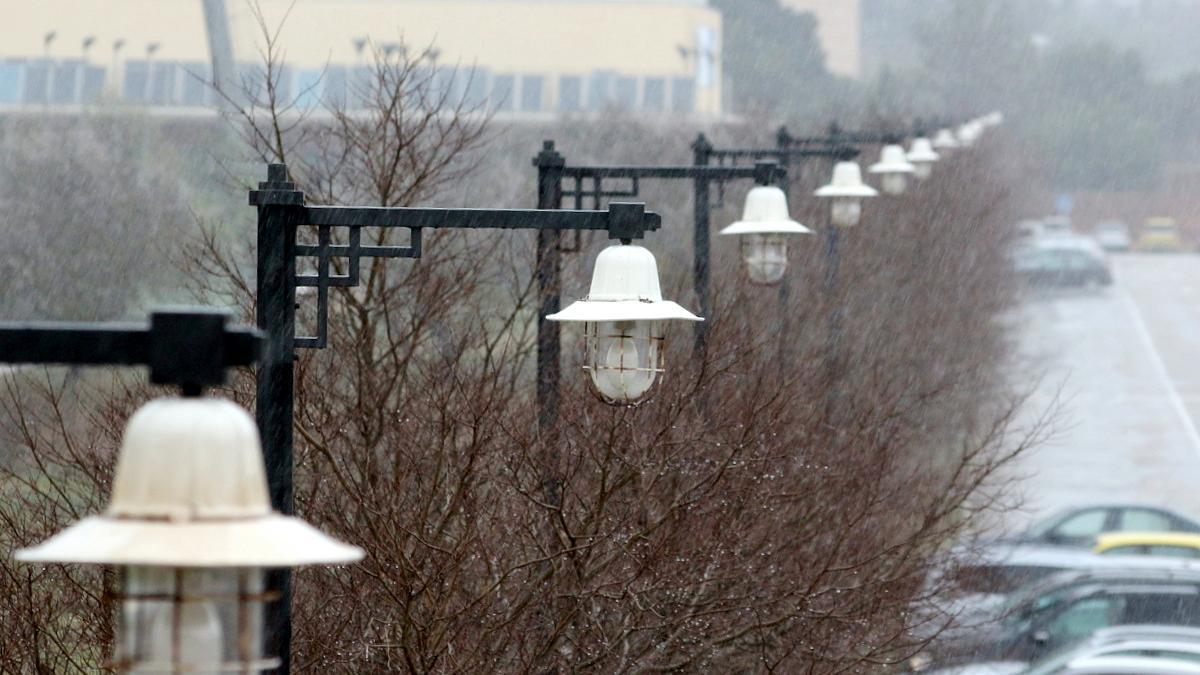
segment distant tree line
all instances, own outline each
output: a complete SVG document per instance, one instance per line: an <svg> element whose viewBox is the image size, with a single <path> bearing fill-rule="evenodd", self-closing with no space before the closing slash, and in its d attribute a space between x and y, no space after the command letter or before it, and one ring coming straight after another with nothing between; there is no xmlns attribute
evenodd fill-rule
<svg viewBox="0 0 1200 675"><path fill-rule="evenodd" d="M1186 33L1200 21L1200 4L1170 0L1142 3L1139 8L1058 0L863 0L865 76L857 83L828 74L813 17L786 9L778 0L714 0L725 17L725 64L732 91L732 108L743 113L769 110L779 117L811 121L836 118L865 125L882 119L903 120L934 114L965 116L1000 108L1007 113L1013 141L1044 164L1053 188L1063 190L1154 188L1166 162L1193 157L1200 148L1200 119L1194 113L1200 94L1200 49Z"/></svg>

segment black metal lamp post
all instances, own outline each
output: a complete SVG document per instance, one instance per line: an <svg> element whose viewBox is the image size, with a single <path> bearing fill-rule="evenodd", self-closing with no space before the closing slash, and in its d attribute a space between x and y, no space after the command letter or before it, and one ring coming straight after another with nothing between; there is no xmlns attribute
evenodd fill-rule
<svg viewBox="0 0 1200 675"><path fill-rule="evenodd" d="M640 180L689 180L694 182L693 234L693 284L700 316L708 316L710 312L710 185L740 179L753 179L757 185L770 185L785 180L785 174L776 161L759 161L751 166L707 166L707 160L691 166L657 166L621 165L569 166L555 147L554 141L547 140L534 160L538 173L538 208L562 209L565 198L573 199L571 209L583 209L586 200L591 200L593 208L599 209L605 197L631 198L640 196ZM557 389L560 341L557 326L549 321L539 325L539 393L546 397L539 400L539 418L544 428L550 426L557 417ZM547 233L545 244L539 235L538 259L539 281L546 281L539 288L543 295L543 314L552 307L556 312L560 301L559 254L564 250L557 240L558 232ZM705 348L706 323L697 321L694 325L696 351ZM614 187L605 182L611 179L629 181ZM564 188L564 180L572 183Z"/></svg>
<svg viewBox="0 0 1200 675"><path fill-rule="evenodd" d="M562 230L599 230L626 243L660 227L660 216L645 211L643 204L613 203L605 210L576 211L513 209L449 209L429 208L308 206L283 165L275 164L268 167L268 179L249 193L249 204L258 208L257 323L269 342L257 375L257 420L262 436L272 506L284 515L293 513L293 437L295 349L327 346L328 290L332 287L355 287L360 281L359 263L365 258L419 258L422 232L427 229L521 229L538 231L538 286L544 289L557 287L557 244ZM266 588L278 592L281 600L267 613L267 648L283 660L278 672L289 673L291 580L289 572L281 570L268 574ZM547 384L557 381L557 341L548 342L545 315L558 310L557 297L543 292L539 309L539 404L554 393ZM315 336L296 336L296 292L299 287L316 287L317 319ZM404 228L411 234L408 246L369 246L360 244L363 227ZM297 230L308 225L317 229L317 245L298 245ZM297 274L298 257L316 258L316 274ZM344 259L348 272L342 276L330 273L332 258ZM332 244L333 228L345 230L347 244ZM554 195L539 195L539 207ZM556 169L550 164L544 171L553 175Z"/></svg>

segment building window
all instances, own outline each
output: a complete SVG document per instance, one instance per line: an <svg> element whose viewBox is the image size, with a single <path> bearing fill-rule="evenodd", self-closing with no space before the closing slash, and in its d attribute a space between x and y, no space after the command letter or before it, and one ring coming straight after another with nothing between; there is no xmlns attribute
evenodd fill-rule
<svg viewBox="0 0 1200 675"><path fill-rule="evenodd" d="M493 75L491 86L491 92L489 98L489 104L492 110L497 111L512 111L515 106L514 96L515 92L515 78L512 74Z"/></svg>
<svg viewBox="0 0 1200 675"><path fill-rule="evenodd" d="M695 84L693 79L689 78L673 78L672 83L672 112L677 113L689 114L694 111L695 103Z"/></svg>
<svg viewBox="0 0 1200 675"><path fill-rule="evenodd" d="M324 85L321 92L321 99L325 105L338 109L344 108L346 103L347 69L343 66L330 65L326 70L323 77Z"/></svg>
<svg viewBox="0 0 1200 675"><path fill-rule="evenodd" d="M176 64L167 62L157 62L153 64L152 73L150 101L156 105L172 105L176 103L176 84L178 71Z"/></svg>
<svg viewBox="0 0 1200 675"><path fill-rule="evenodd" d="M200 62L189 62L181 64L182 74L180 101L181 105L191 107L199 107L207 105L209 96L211 76L207 64Z"/></svg>
<svg viewBox="0 0 1200 675"><path fill-rule="evenodd" d="M466 76L458 72L457 67L440 66L435 68L431 87L432 103L440 109L455 109L464 99L464 87L466 83Z"/></svg>
<svg viewBox="0 0 1200 675"><path fill-rule="evenodd" d="M620 108L624 110L633 110L637 104L637 81L635 77L619 76L614 79L613 88L613 101Z"/></svg>
<svg viewBox="0 0 1200 675"><path fill-rule="evenodd" d="M296 106L301 109L311 109L319 106L321 101L324 70L320 69L301 69L296 76Z"/></svg>
<svg viewBox="0 0 1200 675"><path fill-rule="evenodd" d="M460 76L464 79L463 103L466 110L482 109L487 105L489 72L486 68L475 67Z"/></svg>
<svg viewBox="0 0 1200 675"><path fill-rule="evenodd" d="M348 109L360 110L368 107L376 93L376 72L371 66L363 65L358 65L346 68L345 91L345 104Z"/></svg>
<svg viewBox="0 0 1200 675"><path fill-rule="evenodd" d="M572 112L579 111L582 107L582 90L583 86L581 77L564 75L559 78L558 106L559 112Z"/></svg>
<svg viewBox="0 0 1200 675"><path fill-rule="evenodd" d="M83 63L79 61L61 61L53 65L53 76L51 82L51 103L58 104L70 104L76 102L76 89L78 81L82 74Z"/></svg>
<svg viewBox="0 0 1200 675"><path fill-rule="evenodd" d="M50 62L46 60L29 61L25 67L24 102L29 103L46 103L50 81Z"/></svg>
<svg viewBox="0 0 1200 675"><path fill-rule="evenodd" d="M143 60L131 60L126 62L123 83L123 92L122 96L126 101L135 102L145 101L148 90L149 74L149 63Z"/></svg>
<svg viewBox="0 0 1200 675"><path fill-rule="evenodd" d="M614 74L608 71L595 71L590 75L588 86L588 109L595 112L602 111L612 103L612 82L614 78Z"/></svg>
<svg viewBox="0 0 1200 675"><path fill-rule="evenodd" d="M544 95L544 80L543 76L537 75L526 75L521 77L520 99L521 103L520 109L524 112L537 112L542 110Z"/></svg>
<svg viewBox="0 0 1200 675"><path fill-rule="evenodd" d="M97 102L103 92L107 73L103 67L88 65L83 72L83 82L81 90L81 103L88 104Z"/></svg>
<svg viewBox="0 0 1200 675"><path fill-rule="evenodd" d="M0 103L14 104L21 101L24 64L19 61L0 62Z"/></svg>
<svg viewBox="0 0 1200 675"><path fill-rule="evenodd" d="M664 78L649 77L644 80L643 103L643 109L654 112L661 112L665 110L666 98L666 82Z"/></svg>

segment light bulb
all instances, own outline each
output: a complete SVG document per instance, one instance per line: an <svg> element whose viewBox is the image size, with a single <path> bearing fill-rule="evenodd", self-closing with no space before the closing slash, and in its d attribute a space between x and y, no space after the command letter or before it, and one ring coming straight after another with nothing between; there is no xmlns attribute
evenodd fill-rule
<svg viewBox="0 0 1200 675"><path fill-rule="evenodd" d="M656 379L658 355L657 322L645 321L615 321L594 323L594 334L593 361L590 365L590 375L596 391L606 402L614 404L628 404L637 402L646 396Z"/></svg>
<svg viewBox="0 0 1200 675"><path fill-rule="evenodd" d="M174 662L174 609L179 610L179 651L178 662L204 673L202 666L218 666L222 662L223 650L221 625L214 605L209 602L189 602L178 605L170 605L159 608L152 622L149 643L149 656L151 661L160 664Z"/></svg>
<svg viewBox="0 0 1200 675"><path fill-rule="evenodd" d="M893 196L903 194L907 187L907 174L900 172L890 172L882 174L881 186L883 191L888 194Z"/></svg>
<svg viewBox="0 0 1200 675"><path fill-rule="evenodd" d="M750 281L757 284L770 285L777 284L783 279L788 262L786 236L778 234L752 234L743 236L742 253Z"/></svg>
<svg viewBox="0 0 1200 675"><path fill-rule="evenodd" d="M261 592L261 571L240 572L232 569L183 569L162 567L132 566L126 569L124 584L126 597L123 603L121 631L117 660L126 662L132 673L161 673L177 664L189 672L206 673L231 672L219 669L227 660L225 649L234 634L229 629L242 613L244 639L253 641L248 648L239 649L238 661L252 661L261 654L257 643L261 638L261 608L246 606L247 612L239 605L239 578L244 580L246 593Z"/></svg>
<svg viewBox="0 0 1200 675"><path fill-rule="evenodd" d="M929 162L913 162L914 168L914 174L917 179L923 181L929 178L932 174L933 164Z"/></svg>
<svg viewBox="0 0 1200 675"><path fill-rule="evenodd" d="M861 199L857 198L852 198L841 197L832 199L831 210L831 221L834 226L843 227L851 227L856 225L861 221L862 207Z"/></svg>

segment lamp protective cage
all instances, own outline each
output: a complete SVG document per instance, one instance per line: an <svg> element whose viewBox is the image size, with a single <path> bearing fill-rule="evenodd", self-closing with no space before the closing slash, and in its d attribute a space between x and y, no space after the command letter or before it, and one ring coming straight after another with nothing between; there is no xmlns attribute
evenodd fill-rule
<svg viewBox="0 0 1200 675"><path fill-rule="evenodd" d="M145 566L122 567L121 589L116 598L120 602L118 639L112 665L121 673L253 673L277 667L280 659L265 657L263 653L263 605L268 598L264 590L263 570L259 568L176 568Z"/></svg>
<svg viewBox="0 0 1200 675"><path fill-rule="evenodd" d="M223 398L162 398L147 403L130 418L125 430L107 509L100 515L87 517L41 543L15 552L18 561L112 565L121 571L119 589L108 598L119 603L112 667L121 673L255 673L275 667L279 660L263 653L263 604L275 599L264 590L263 569L316 564L351 563L363 558L363 550L337 541L299 519L272 511L257 426L246 410Z"/></svg>
<svg viewBox="0 0 1200 675"><path fill-rule="evenodd" d="M591 386L595 394L609 404L631 404L640 402L647 397L663 368L664 325L662 321L606 321L584 323L584 370L588 372Z"/></svg>

